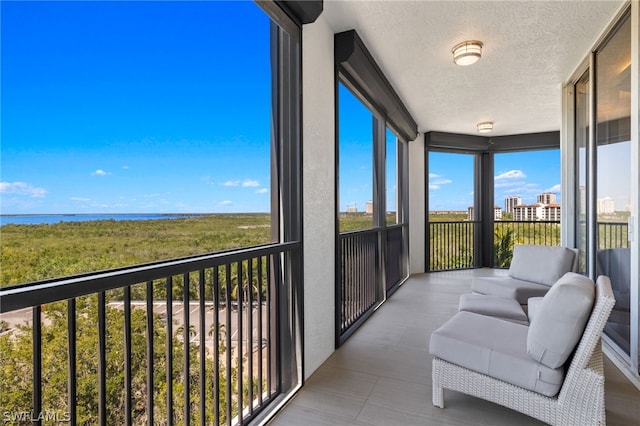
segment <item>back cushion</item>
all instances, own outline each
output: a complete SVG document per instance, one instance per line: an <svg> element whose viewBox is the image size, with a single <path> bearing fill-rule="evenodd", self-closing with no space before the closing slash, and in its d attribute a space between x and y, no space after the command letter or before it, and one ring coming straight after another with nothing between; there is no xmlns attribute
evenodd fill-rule
<svg viewBox="0 0 640 426"><path fill-rule="evenodd" d="M551 368L557 368L563 365L570 355L581 337L593 306L595 295L595 286L592 280L580 274L568 272L552 286L537 307L535 314L529 327L527 339L527 352L535 360Z"/></svg>
<svg viewBox="0 0 640 426"><path fill-rule="evenodd" d="M551 286L567 272L571 271L575 255L574 251L566 247L550 246L526 245L514 245L512 261L508 273L509 277Z"/></svg>

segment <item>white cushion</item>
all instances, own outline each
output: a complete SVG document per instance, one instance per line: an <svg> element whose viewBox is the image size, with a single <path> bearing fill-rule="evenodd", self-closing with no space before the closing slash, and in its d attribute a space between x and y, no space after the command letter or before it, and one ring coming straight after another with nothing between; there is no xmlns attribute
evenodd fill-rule
<svg viewBox="0 0 640 426"><path fill-rule="evenodd" d="M543 299L543 297L532 297L528 299L527 310L528 319L529 323L531 323L536 315L539 309L541 303Z"/></svg>
<svg viewBox="0 0 640 426"><path fill-rule="evenodd" d="M572 352L582 335L585 326L591 312L595 296L595 286L592 280L580 274L568 272L552 286L537 308L533 320L530 324L527 339L527 351L533 359L551 368L557 368L563 365Z"/></svg>
<svg viewBox="0 0 640 426"><path fill-rule="evenodd" d="M553 369L535 361L529 357L526 350L527 342L527 326L479 314L461 311L432 333L430 341L430 353L439 358L472 370L547 396L553 396L557 394L564 380L564 368Z"/></svg>
<svg viewBox="0 0 640 426"><path fill-rule="evenodd" d="M514 278L551 286L567 272L571 271L573 264L575 255L575 251L565 247L551 246L527 245L516 245L514 248L512 261L507 275Z"/></svg>
<svg viewBox="0 0 640 426"><path fill-rule="evenodd" d="M528 318L521 306L515 299L488 295L476 294L462 294L459 300L459 311L464 311L477 313L516 322L521 324L528 325Z"/></svg>
<svg viewBox="0 0 640 426"><path fill-rule="evenodd" d="M508 298L514 298L520 305L527 304L527 300L531 297L543 296L549 291L550 287L546 285L517 279L509 277L474 277L471 286L473 292L486 295L491 295Z"/></svg>

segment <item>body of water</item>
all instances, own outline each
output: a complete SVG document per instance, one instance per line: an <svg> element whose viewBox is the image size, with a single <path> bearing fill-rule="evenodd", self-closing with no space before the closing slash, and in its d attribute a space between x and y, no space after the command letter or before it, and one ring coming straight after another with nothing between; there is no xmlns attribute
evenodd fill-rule
<svg viewBox="0 0 640 426"><path fill-rule="evenodd" d="M15 224L53 224L61 222L79 222L105 220L114 220L118 221L127 220L149 220L172 219L194 217L199 215L187 214L53 214L49 215L45 214L34 214L32 215L0 215L0 225Z"/></svg>

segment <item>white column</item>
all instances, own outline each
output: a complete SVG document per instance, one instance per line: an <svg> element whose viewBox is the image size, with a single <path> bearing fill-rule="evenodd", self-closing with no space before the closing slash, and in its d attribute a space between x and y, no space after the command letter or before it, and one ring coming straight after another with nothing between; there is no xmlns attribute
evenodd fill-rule
<svg viewBox="0 0 640 426"><path fill-rule="evenodd" d="M321 15L314 23L303 26L302 39L303 50L302 54L303 138L303 221L304 257L304 378L308 378L335 350L335 225L336 210L335 202L335 122L333 33Z"/></svg>
<svg viewBox="0 0 640 426"><path fill-rule="evenodd" d="M424 135L419 133L417 139L408 144L409 154L409 180L408 184L409 202L409 243L410 261L409 270L410 274L421 273L426 271L425 249L425 235L427 215L425 211L425 198L426 194L425 181L425 158Z"/></svg>

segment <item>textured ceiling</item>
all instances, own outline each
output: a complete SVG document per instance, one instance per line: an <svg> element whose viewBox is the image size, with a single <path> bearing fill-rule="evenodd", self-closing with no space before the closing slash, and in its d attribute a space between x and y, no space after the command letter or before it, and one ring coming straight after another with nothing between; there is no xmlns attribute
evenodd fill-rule
<svg viewBox="0 0 640 426"><path fill-rule="evenodd" d="M515 134L559 130L561 126L561 86L575 69L621 6L620 1L372 1L325 1L323 17L335 33L352 29L356 30L400 96L418 124L419 130L477 134L476 122L493 121L495 125L491 135ZM456 43L470 39L481 40L484 44L482 59L473 65L461 68L453 63L451 49Z"/></svg>

